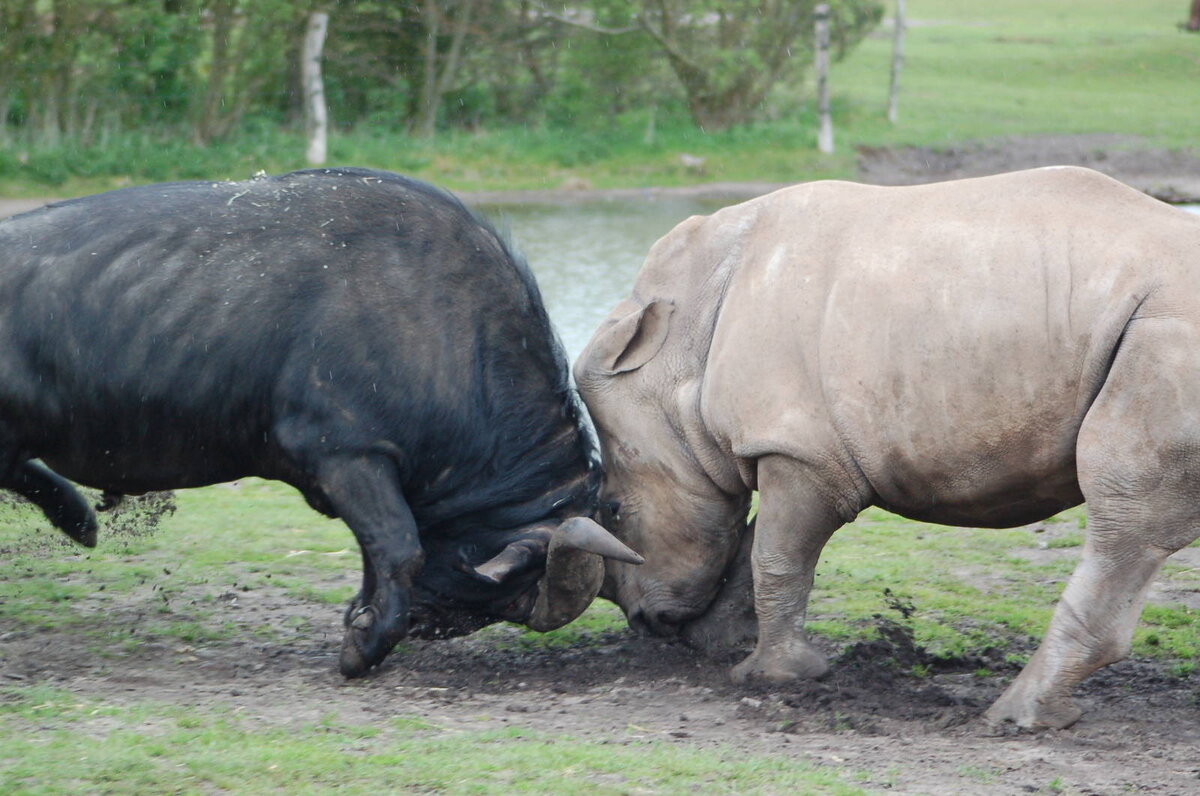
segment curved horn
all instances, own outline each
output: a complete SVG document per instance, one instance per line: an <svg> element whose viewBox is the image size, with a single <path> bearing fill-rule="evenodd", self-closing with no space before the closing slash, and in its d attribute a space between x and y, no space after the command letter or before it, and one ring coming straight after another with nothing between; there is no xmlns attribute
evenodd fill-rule
<svg viewBox="0 0 1200 796"><path fill-rule="evenodd" d="M497 555L476 567L472 568L468 567L467 571L488 583L499 584L514 573L526 570L536 561L539 565L547 555L547 536L539 538L520 539L509 544Z"/></svg>
<svg viewBox="0 0 1200 796"><path fill-rule="evenodd" d="M604 557L636 564L642 563L642 557L619 541L600 525L588 518L575 517L567 520L554 531L548 548L545 574L539 582L538 594L532 612L524 624L532 629L543 632L561 627L578 617L597 596L604 578Z"/></svg>

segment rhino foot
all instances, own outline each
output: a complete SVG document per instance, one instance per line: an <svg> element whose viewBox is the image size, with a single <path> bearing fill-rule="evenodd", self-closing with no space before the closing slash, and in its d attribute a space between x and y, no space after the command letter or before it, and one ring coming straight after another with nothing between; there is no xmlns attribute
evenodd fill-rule
<svg viewBox="0 0 1200 796"><path fill-rule="evenodd" d="M1015 693L1010 687L985 713L984 720L992 724L1000 724L1010 722L1021 728L1030 729L1064 729L1074 724L1081 716L1083 712L1069 697L1047 698L1036 699L1024 697L1019 691Z"/></svg>
<svg viewBox="0 0 1200 796"><path fill-rule="evenodd" d="M760 647L746 659L732 669L732 680L737 684L755 683L776 684L784 684L804 679L816 679L825 675L829 670L828 660L819 651L808 645L792 645L783 652L765 651Z"/></svg>

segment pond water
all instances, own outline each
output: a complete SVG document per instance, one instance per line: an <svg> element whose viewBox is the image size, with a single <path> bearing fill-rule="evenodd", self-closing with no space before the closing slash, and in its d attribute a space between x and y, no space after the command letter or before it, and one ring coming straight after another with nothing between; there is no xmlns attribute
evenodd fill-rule
<svg viewBox="0 0 1200 796"><path fill-rule="evenodd" d="M722 205L718 202L667 199L634 202L624 201L561 204L556 206L480 205L479 209L501 229L508 228L518 250L524 254L538 280L547 308L572 362L613 307L630 292L634 278L652 244L678 223L691 215L712 213Z"/></svg>
<svg viewBox="0 0 1200 796"><path fill-rule="evenodd" d="M718 201L662 200L573 203L552 206L482 205L478 208L502 229L508 227L518 249L525 255L538 280L550 314L572 363L609 311L629 293L635 275L651 245L675 225L691 215L712 213L723 205ZM1183 209L1200 214L1200 205L1183 205Z"/></svg>

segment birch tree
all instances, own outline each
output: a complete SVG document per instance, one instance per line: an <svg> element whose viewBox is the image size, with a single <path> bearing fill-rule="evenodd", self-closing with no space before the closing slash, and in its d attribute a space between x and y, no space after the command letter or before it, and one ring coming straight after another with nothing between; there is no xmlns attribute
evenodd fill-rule
<svg viewBox="0 0 1200 796"><path fill-rule="evenodd" d="M316 9L309 14L302 50L301 63L307 142L306 159L310 165L324 165L327 154L327 112L321 66L321 62L330 14Z"/></svg>

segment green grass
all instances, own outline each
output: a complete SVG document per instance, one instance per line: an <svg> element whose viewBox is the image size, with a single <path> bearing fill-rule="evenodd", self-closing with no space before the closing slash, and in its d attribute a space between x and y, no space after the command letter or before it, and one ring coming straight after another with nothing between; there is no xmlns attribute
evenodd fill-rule
<svg viewBox="0 0 1200 796"><path fill-rule="evenodd" d="M892 128L877 113L885 105L891 46L886 37L874 37L834 70L833 80L847 112L847 141L875 145L902 143L934 145L1002 136L1059 133L1115 133L1137 135L1164 147L1196 147L1199 133L1195 117L1181 101L1200 78L1200 38L1176 29L1187 8L1169 0L1130 3L1119 0L1003 0L991 3L963 3L952 0L913 0L907 13L913 22L907 40L900 104L900 124Z"/></svg>
<svg viewBox="0 0 1200 796"><path fill-rule="evenodd" d="M1196 147L1200 136L1191 99L1200 80L1200 36L1176 30L1187 8L1177 0L1000 0L990 3L965 3L952 0L911 0L898 125L889 125L884 116L891 56L891 31L881 28L832 70L837 154L827 157L815 152L815 122L809 88L772 99L775 120L710 135L694 128L679 109L661 108L655 139L645 143L647 111L635 110L617 119L579 119L573 125L444 132L429 142L367 125L332 134L329 163L378 167L408 173L459 190L547 189L575 183L603 187L685 184L727 180L791 181L855 175L855 147L906 145L949 147L962 142L1016 135L1110 133L1142 137L1151 145L1172 148ZM273 173L304 166L301 135L252 120L233 136L207 148L198 148L178 129L115 134L102 147L9 145L0 149L0 196L76 195L125 184L166 180L244 178L261 169ZM680 164L681 152L706 158L704 170L691 171Z"/></svg>
<svg viewBox="0 0 1200 796"><path fill-rule="evenodd" d="M410 792L470 794L553 793L573 794L686 793L698 788L707 793L800 793L857 794L861 790L841 783L835 775L792 760L628 739L607 742L544 734L517 727L502 729L452 729L419 719L399 717L370 726L351 725L330 717L315 722L272 725L225 710L207 710L146 702L131 706L116 706L47 687L19 688L0 688L0 723L6 740L0 747L0 793L15 794L99 793L110 794L209 793L213 791L364 794Z"/></svg>
<svg viewBox="0 0 1200 796"><path fill-rule="evenodd" d="M1042 536L1029 528L1001 530L952 528L910 521L872 507L832 537L819 564L809 614L809 630L832 639L857 640L870 634L877 614L911 625L917 642L939 656L977 655L992 647L1003 650L1011 643L1041 637L1067 578L1077 563L1082 548L1040 541ZM1200 651L1200 612L1175 603L1147 606L1134 639L1134 655L1167 660L1191 661ZM1200 591L1200 574L1170 561L1163 570L1176 587ZM1050 520L1074 528L1086 514L1080 506ZM905 620L889 606L897 600L911 604L915 611ZM1035 555L1044 548L1062 555ZM1081 538L1068 531L1065 540Z"/></svg>

